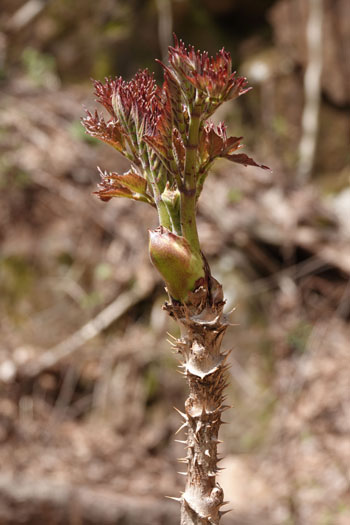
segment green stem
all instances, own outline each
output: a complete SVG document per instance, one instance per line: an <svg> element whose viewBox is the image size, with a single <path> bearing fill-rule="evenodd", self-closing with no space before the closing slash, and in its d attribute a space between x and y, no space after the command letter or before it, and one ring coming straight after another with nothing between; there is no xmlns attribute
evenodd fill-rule
<svg viewBox="0 0 350 525"><path fill-rule="evenodd" d="M195 216L196 212L196 206L195 189L193 195L188 192L181 192L181 198L180 202L181 212L181 224L182 234L186 239L189 243L193 251L200 252L200 246Z"/></svg>
<svg viewBox="0 0 350 525"><path fill-rule="evenodd" d="M160 196L156 198L156 203L159 219L160 225L161 225L172 231L172 222L170 218L167 206L165 204L162 200Z"/></svg>
<svg viewBox="0 0 350 525"><path fill-rule="evenodd" d="M146 148L142 155L142 160L145 174L150 186L151 186L154 199L157 209L159 220L160 225L161 225L172 231L172 223L167 207L163 201L161 197L161 191L159 187L160 181L157 183L156 179L152 170L150 167L150 163L149 154Z"/></svg>
<svg viewBox="0 0 350 525"><path fill-rule="evenodd" d="M171 220L172 228L169 228L172 232L177 234L181 236L182 232L178 209L175 208L165 203L170 219Z"/></svg>
<svg viewBox="0 0 350 525"><path fill-rule="evenodd" d="M201 120L200 106L197 102L194 106L190 119L188 139L186 147L186 154L184 183L180 189L181 197L181 212L180 210L181 218L182 233L189 243L192 249L199 252L200 248L196 222L196 189L197 167L197 158L199 135Z"/></svg>
<svg viewBox="0 0 350 525"><path fill-rule="evenodd" d="M149 182L152 189L153 194L157 209L159 220L160 225L161 225L172 231L172 223L167 206L162 199L160 190L153 174L151 170L146 172L147 179Z"/></svg>

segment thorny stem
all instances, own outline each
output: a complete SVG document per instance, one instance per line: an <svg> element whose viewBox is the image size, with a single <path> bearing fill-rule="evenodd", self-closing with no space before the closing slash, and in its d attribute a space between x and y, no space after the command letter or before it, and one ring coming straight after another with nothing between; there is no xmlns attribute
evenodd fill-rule
<svg viewBox="0 0 350 525"><path fill-rule="evenodd" d="M223 512L221 508L225 503L223 499L223 492L216 480L218 458L217 457L218 434L221 423L221 414L227 408L224 404L223 391L226 385L225 373L227 366L225 362L229 352L221 354L220 347L227 325L222 314L223 303L221 286L210 276L210 285L212 289L212 298L205 297L206 291L202 288L192 294L193 304L189 307L182 305L168 304L164 307L177 321L181 326L183 336L175 342L189 387L189 395L185 403L185 412L180 414L184 420L180 429L186 428L187 438L185 443L187 454L181 461L187 464L185 493L178 499L181 503L181 525L218 525ZM198 304L198 298L203 296L205 303Z"/></svg>

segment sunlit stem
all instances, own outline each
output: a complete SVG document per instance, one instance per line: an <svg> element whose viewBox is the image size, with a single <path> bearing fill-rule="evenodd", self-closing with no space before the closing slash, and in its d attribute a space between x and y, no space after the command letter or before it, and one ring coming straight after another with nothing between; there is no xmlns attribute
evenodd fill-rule
<svg viewBox="0 0 350 525"><path fill-rule="evenodd" d="M172 231L172 221L171 221L167 207L160 197L159 196L159 200L156 199L157 213L158 211L159 221L160 225L161 225L167 228L171 231Z"/></svg>
<svg viewBox="0 0 350 525"><path fill-rule="evenodd" d="M157 181L157 179L150 165L150 157L149 153L146 148L143 152L141 159L143 166L144 171L146 175L147 180L152 190L153 195L157 210L158 214L159 220L160 225L165 227L172 231L172 223L167 207L163 201L161 197L161 180Z"/></svg>
<svg viewBox="0 0 350 525"><path fill-rule="evenodd" d="M181 196L180 207L182 234L190 244L193 250L200 252L200 247L196 222L196 189L197 167L197 158L199 135L201 120L201 111L198 102L194 104L193 110L190 116L190 120L188 138L186 146L186 150L185 171L184 182L180 190Z"/></svg>
<svg viewBox="0 0 350 525"><path fill-rule="evenodd" d="M163 200L162 201L160 190L157 184L153 175L152 171L147 170L146 174L148 182L151 187L158 214L159 220L160 225L161 225L172 231L172 223L170 215L167 207Z"/></svg>
<svg viewBox="0 0 350 525"><path fill-rule="evenodd" d="M178 211L170 206L164 203L167 209L168 214L170 218L172 228L169 228L172 232L177 234L178 235L182 235L182 231L180 219Z"/></svg>

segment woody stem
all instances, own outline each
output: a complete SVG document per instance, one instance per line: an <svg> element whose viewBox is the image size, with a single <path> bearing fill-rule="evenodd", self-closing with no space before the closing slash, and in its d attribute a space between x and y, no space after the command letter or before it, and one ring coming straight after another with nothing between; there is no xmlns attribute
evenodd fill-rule
<svg viewBox="0 0 350 525"><path fill-rule="evenodd" d="M189 388L189 395L185 403L185 411L182 415L187 433L186 445L187 455L182 461L187 463L185 490L180 499L181 505L181 525L218 525L222 513L221 508L223 504L223 492L216 480L218 468L217 450L219 429L222 422L221 415L226 408L223 404L223 391L226 385L225 371L227 367L225 361L228 354L221 353L221 342L227 327L222 315L223 304L221 286L211 277L211 285L215 290L216 299L207 302L206 307L200 312L186 305L167 305L166 309L181 325L183 335L177 342L177 348L181 356L182 364ZM198 313L206 322L198 321Z"/></svg>

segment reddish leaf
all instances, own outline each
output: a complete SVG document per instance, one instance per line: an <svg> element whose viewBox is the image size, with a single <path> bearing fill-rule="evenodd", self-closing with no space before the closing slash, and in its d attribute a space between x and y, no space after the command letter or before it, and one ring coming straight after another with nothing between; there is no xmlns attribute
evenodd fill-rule
<svg viewBox="0 0 350 525"><path fill-rule="evenodd" d="M116 197L120 197L133 198L133 193L126 189L128 188L118 187L117 185L113 185L113 186L107 188L99 186L101 189L93 193L99 196L100 199L104 201L109 201L111 198Z"/></svg>
<svg viewBox="0 0 350 525"><path fill-rule="evenodd" d="M167 144L165 144L160 136L159 137L149 136L144 136L143 138L144 140L152 149L160 159L162 161L166 163L170 160L169 157L170 152L169 151Z"/></svg>
<svg viewBox="0 0 350 525"><path fill-rule="evenodd" d="M123 197L146 202L153 205L153 200L151 196L147 194L147 181L139 175L131 170L122 175L114 173L103 172L100 170L101 181L98 192L93 192L103 200L108 201L113 197Z"/></svg>
<svg viewBox="0 0 350 525"><path fill-rule="evenodd" d="M98 102L103 105L112 117L116 117L113 107L112 102L112 96L116 91L118 87L123 81L121 77L117 78L117 76L115 79L105 78L105 83L95 80L94 85L95 90L94 93L96 95Z"/></svg>
<svg viewBox="0 0 350 525"><path fill-rule="evenodd" d="M225 155L226 154L231 154L242 146L240 143L243 137L229 137L226 142L224 150Z"/></svg>
<svg viewBox="0 0 350 525"><path fill-rule="evenodd" d="M223 138L218 135L215 131L214 128L211 128L207 136L209 157L212 159L219 156L222 152L224 147L224 142Z"/></svg>
<svg viewBox="0 0 350 525"><path fill-rule="evenodd" d="M103 117L99 115L97 111L93 114L87 111L87 116L82 119L82 123L88 133L93 137L97 138L102 141L113 146L119 151L123 153L124 149L125 140L119 125L117 121L112 119L106 122Z"/></svg>
<svg viewBox="0 0 350 525"><path fill-rule="evenodd" d="M203 144L202 149L205 160L208 156L210 160L212 160L218 157L222 157L235 151L241 147L240 140L241 142L242 137L231 137L227 138L226 131L226 126L221 122L216 128L212 122L208 122L204 128L202 139Z"/></svg>
<svg viewBox="0 0 350 525"><path fill-rule="evenodd" d="M178 42L175 36L175 45L169 48L169 60L171 67L183 81L188 82L198 90L220 103L227 100L231 100L245 93L250 88L246 88L247 82L246 77L236 77L236 72L232 72L232 62L230 54L223 49L219 51L215 57L210 57L207 52L196 51L192 45L187 49L182 41Z"/></svg>
<svg viewBox="0 0 350 525"><path fill-rule="evenodd" d="M226 156L224 157L233 162L241 164L245 166L249 166L247 165L258 167L267 170L271 169L268 166L257 164L252 158L247 155L242 153L243 154L225 155Z"/></svg>
<svg viewBox="0 0 350 525"><path fill-rule="evenodd" d="M147 187L147 182L145 178L139 175L131 170L121 175L115 174L116 173L111 173L107 175L108 178L118 182L122 186L133 192L141 194L146 195Z"/></svg>
<svg viewBox="0 0 350 525"><path fill-rule="evenodd" d="M175 128L173 130L173 143L175 158L180 171L180 172L184 172L185 158L186 152L184 144L179 131Z"/></svg>

